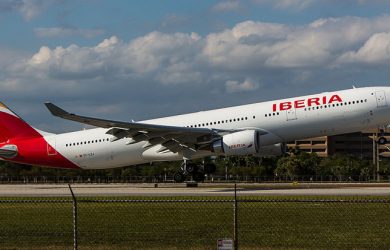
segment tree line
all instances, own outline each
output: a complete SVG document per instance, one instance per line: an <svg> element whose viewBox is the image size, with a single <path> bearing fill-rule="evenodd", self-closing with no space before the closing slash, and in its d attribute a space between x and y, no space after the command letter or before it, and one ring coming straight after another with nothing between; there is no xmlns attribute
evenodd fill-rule
<svg viewBox="0 0 390 250"><path fill-rule="evenodd" d="M244 177L251 178L267 177L268 178L292 180L305 176L311 178L319 176L329 178L347 177L352 180L366 179L376 174L375 168L369 160L350 155L339 154L324 158L320 158L314 153L308 153L297 150L289 155L277 157L258 158L253 156L244 156L218 157L212 160L216 165L216 171L213 176L227 177L231 179ZM4 161L0 163L0 177L11 176L63 176L73 177L77 176L86 177L90 176L107 177L119 177L123 178L135 176L172 176L180 167L181 162L156 162L152 164L146 164L113 169L101 170L70 170L50 168L46 168L17 164ZM390 177L390 161L383 159L380 163L380 175Z"/></svg>

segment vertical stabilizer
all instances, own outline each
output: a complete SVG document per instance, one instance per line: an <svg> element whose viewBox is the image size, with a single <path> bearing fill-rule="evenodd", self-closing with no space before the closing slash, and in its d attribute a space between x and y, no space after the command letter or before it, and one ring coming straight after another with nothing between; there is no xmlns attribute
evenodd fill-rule
<svg viewBox="0 0 390 250"><path fill-rule="evenodd" d="M41 136L38 132L22 119L11 110L4 104L0 101L0 142L8 142L9 140L26 138L41 137Z"/></svg>

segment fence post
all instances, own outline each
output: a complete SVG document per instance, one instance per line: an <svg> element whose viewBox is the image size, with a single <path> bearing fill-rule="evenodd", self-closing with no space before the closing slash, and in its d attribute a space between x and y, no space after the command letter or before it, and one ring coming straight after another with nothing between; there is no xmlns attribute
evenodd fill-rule
<svg viewBox="0 0 390 250"><path fill-rule="evenodd" d="M78 244L77 239L78 237L77 232L78 234L77 223L77 201L70 184L69 182L68 185L72 196L73 202L73 249L76 250L78 249Z"/></svg>
<svg viewBox="0 0 390 250"><path fill-rule="evenodd" d="M238 226L237 213L238 209L237 202L237 185L235 182L234 189L234 197L233 210L234 216L233 220L234 228L234 249L237 250L238 250Z"/></svg>

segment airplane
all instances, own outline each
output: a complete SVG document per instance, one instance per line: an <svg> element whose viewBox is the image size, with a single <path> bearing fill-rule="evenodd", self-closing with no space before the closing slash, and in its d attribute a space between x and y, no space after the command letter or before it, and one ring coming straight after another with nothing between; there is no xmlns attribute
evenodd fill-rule
<svg viewBox="0 0 390 250"><path fill-rule="evenodd" d="M234 156L254 155L260 157L283 154L286 150L285 143L294 140L320 136L327 136L360 131L369 128L382 128L390 123L390 107L387 100L390 95L390 87L355 87L350 89L245 105L192 113L136 122L118 121L82 116L70 113L51 103L44 103L52 115L65 119L98 127L75 132L56 134L48 133L34 128L0 102L0 159L23 164L72 169L106 169L162 161L183 161L180 169L173 176L175 182L183 182L190 174L195 181L203 181L206 174L215 172L215 164L196 164L191 161L217 155ZM383 144L387 142L385 137L380 136L377 143Z"/></svg>

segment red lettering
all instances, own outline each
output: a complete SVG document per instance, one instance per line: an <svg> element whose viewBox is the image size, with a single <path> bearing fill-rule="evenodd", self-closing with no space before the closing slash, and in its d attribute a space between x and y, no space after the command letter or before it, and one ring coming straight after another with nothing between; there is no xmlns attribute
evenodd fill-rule
<svg viewBox="0 0 390 250"><path fill-rule="evenodd" d="M309 108L311 106L313 106L313 104L320 105L319 100L321 99L319 98L309 98L308 100L308 104Z"/></svg>
<svg viewBox="0 0 390 250"><path fill-rule="evenodd" d="M297 108L304 108L305 106L305 102L304 104L305 100L295 100L294 103L294 107Z"/></svg>
<svg viewBox="0 0 390 250"><path fill-rule="evenodd" d="M279 109L280 111L287 110L291 109L292 107L291 102L282 102L284 103L280 103Z"/></svg>
<svg viewBox="0 0 390 250"><path fill-rule="evenodd" d="M332 95L328 100L328 97L326 96L309 98L305 100L305 99L296 100L292 102L288 101L279 103L280 104L276 103L272 105L272 111L275 112L279 110L280 111L288 110L293 108L302 108L306 107L317 106L326 104L330 104L334 102L338 102L342 103L342 99L339 95L335 94L336 95Z"/></svg>
<svg viewBox="0 0 390 250"><path fill-rule="evenodd" d="M330 104L333 102L337 102L335 101L339 102L342 102L342 100L338 95L334 95L330 98L329 103Z"/></svg>

